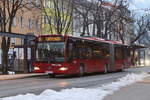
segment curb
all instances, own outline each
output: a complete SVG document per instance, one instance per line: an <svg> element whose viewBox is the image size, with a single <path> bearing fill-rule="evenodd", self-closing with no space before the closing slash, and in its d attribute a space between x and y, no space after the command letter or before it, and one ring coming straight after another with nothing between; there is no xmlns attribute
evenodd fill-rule
<svg viewBox="0 0 150 100"><path fill-rule="evenodd" d="M0 75L0 81L5 80L11 80L18 79L29 78L33 77L46 76L48 74L42 73L38 73L36 74L22 74L8 75Z"/></svg>

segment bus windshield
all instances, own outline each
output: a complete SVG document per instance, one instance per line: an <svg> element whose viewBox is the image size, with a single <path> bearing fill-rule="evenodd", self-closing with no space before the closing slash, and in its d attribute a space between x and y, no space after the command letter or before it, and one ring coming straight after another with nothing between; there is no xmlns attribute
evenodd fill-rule
<svg viewBox="0 0 150 100"><path fill-rule="evenodd" d="M64 62L64 57L65 59L64 55L64 51L65 43L63 42L39 42L37 46L37 53L36 51L37 55L36 53L37 57L36 56L37 60L37 61L44 62Z"/></svg>

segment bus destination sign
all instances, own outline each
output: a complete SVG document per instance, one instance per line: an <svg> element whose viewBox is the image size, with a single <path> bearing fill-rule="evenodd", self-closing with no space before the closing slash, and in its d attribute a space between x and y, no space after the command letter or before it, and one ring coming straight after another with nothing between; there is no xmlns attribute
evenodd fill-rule
<svg viewBox="0 0 150 100"><path fill-rule="evenodd" d="M52 42L55 41L63 41L63 38L61 37L39 37L39 40L40 42L47 41L47 42L52 41Z"/></svg>

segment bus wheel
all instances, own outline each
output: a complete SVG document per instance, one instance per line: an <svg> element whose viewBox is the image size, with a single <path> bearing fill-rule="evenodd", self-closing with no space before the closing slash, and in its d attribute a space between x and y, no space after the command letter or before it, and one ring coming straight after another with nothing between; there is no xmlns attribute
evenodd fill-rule
<svg viewBox="0 0 150 100"><path fill-rule="evenodd" d="M80 77L84 76L84 68L85 67L81 66L79 68L79 75Z"/></svg>
<svg viewBox="0 0 150 100"><path fill-rule="evenodd" d="M108 73L108 65L106 63L104 67L104 72L105 74Z"/></svg>

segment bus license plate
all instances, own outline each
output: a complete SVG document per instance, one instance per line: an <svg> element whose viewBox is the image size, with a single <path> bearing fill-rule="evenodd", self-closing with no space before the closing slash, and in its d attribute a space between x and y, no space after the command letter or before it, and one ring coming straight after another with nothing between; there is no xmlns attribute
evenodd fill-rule
<svg viewBox="0 0 150 100"><path fill-rule="evenodd" d="M47 71L44 73L49 74L53 74L53 72L51 71Z"/></svg>

